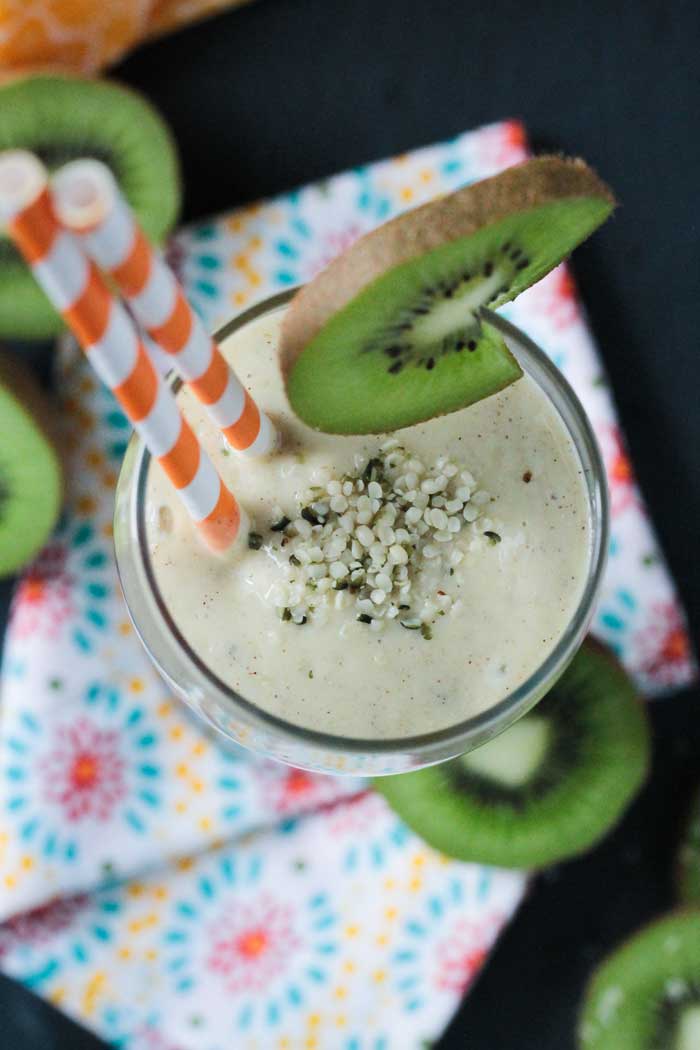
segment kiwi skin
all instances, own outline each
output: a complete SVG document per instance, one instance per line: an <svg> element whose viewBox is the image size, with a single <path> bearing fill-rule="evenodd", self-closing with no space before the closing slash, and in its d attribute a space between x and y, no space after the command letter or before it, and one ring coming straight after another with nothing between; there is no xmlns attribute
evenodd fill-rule
<svg viewBox="0 0 700 1050"><path fill-rule="evenodd" d="M45 538L47 538L58 519L65 493L65 464L57 431L55 427L55 409L39 386L30 370L24 366L15 354L0 352L0 387L18 404L18 408L28 416L44 438L49 449L53 452L58 478L52 517L46 523ZM11 564L12 573L22 568L22 563ZM38 551L28 552L29 561ZM6 446L11 453L11 441ZM2 482L1 465L0 466L0 482ZM1 577L7 572L0 572Z"/></svg>
<svg viewBox="0 0 700 1050"><path fill-rule="evenodd" d="M44 87L49 94L55 90L61 91L64 85L71 85L79 89L82 84L94 92L93 106L105 104L119 92L129 104L136 104L152 121L153 135L159 139L164 152L163 164L167 164L167 193L161 201L162 211L156 220L142 212L138 217L145 232L160 244L177 222L182 194L182 180L175 137L162 115L146 96L126 84L111 78L93 79L63 68L47 66L31 70L17 70L0 79L0 105L15 106L24 102L23 93L28 92L28 102L32 104L31 91ZM45 145L50 153L47 159L49 168L91 154L87 152L76 152L74 143L70 143L64 156L61 142L37 141L6 143L0 129L1 148L26 148L41 154ZM118 158L118 146L105 142L105 151ZM116 169L115 174L121 186L121 172ZM76 141L80 138L76 130Z"/></svg>
<svg viewBox="0 0 700 1050"><path fill-rule="evenodd" d="M391 269L438 248L448 242L470 236L483 227L495 224L512 215L515 200L522 211L560 200L578 196L598 196L609 203L611 210L617 205L610 189L583 160L548 155L532 159L494 176L432 201L393 219L363 237L333 261L295 296L283 320L280 344L280 364L285 382L303 350L318 334L328 321L370 284ZM507 294L489 305L493 308L512 297Z"/></svg>
<svg viewBox="0 0 700 1050"><path fill-rule="evenodd" d="M0 385L11 393L33 419L36 426L40 429L48 443L53 446L63 472L65 465L60 445L58 430L56 426L56 409L40 386L33 373L19 358L16 354L0 348Z"/></svg>
<svg viewBox="0 0 700 1050"><path fill-rule="evenodd" d="M678 895L682 903L691 906L700 908L700 791L695 795L685 829L684 839L679 852L677 867L677 883Z"/></svg>
<svg viewBox="0 0 700 1050"><path fill-rule="evenodd" d="M679 1014L685 1009L700 1010L700 909L680 909L648 924L615 950L597 968L589 981L579 1014L577 1043L579 1050L669 1050L677 1045Z"/></svg>

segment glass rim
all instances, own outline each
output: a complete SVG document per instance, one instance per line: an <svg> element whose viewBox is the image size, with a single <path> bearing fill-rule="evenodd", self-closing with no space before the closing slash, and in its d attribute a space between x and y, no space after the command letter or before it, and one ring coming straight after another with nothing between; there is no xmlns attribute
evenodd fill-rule
<svg viewBox="0 0 700 1050"><path fill-rule="evenodd" d="M239 709L266 729L334 753L389 755L401 752L421 753L477 737L486 739L527 711L538 698L537 684L554 680L564 669L583 641L605 569L609 530L609 502L605 470L596 438L586 412L569 382L540 347L517 326L487 309L482 309L482 317L526 352L545 373L571 411L579 427L581 440L573 434L568 423L562 419L585 473L592 473L598 513L591 497L591 479L587 483L587 501L593 524L586 582L573 615L555 646L528 677L513 691L485 710L444 728L410 736L375 738L348 737L303 726L266 711L227 686L191 647L172 618L158 587L148 548L145 517L146 487L151 454L135 433L130 442L141 446L134 469L136 502L135 509L138 554L153 600L171 640L205 680L230 705L232 715ZM287 304L299 289L294 287L263 299L227 322L214 333L213 339L219 343L250 322ZM129 610L137 634L150 654L135 617ZM169 383L176 394L183 382L175 375ZM560 408L545 390L557 413L562 418ZM117 557L117 569L121 581L122 575ZM590 461L587 469L584 456Z"/></svg>

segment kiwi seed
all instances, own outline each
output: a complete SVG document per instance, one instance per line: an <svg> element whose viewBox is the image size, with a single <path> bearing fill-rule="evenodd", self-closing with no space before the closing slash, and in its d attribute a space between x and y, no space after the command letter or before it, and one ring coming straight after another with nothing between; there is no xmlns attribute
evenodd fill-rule
<svg viewBox="0 0 700 1050"><path fill-rule="evenodd" d="M315 428L336 433L373 433L396 429L460 409L517 381L523 372L499 334L482 316L482 307L496 308L544 276L609 215L615 205L611 192L583 162L542 156L405 213L358 240L296 295L283 320L279 359L292 408L302 420Z"/></svg>

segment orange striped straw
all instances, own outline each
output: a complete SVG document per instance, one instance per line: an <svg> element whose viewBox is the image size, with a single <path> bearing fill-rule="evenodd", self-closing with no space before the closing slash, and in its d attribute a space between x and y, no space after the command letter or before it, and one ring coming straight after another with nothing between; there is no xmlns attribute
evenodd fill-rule
<svg viewBox="0 0 700 1050"><path fill-rule="evenodd" d="M174 367L205 406L214 422L234 449L252 456L265 455L274 449L278 438L273 426L229 367L220 350L190 306L181 287L168 265L148 241L123 197L109 169L98 161L87 159L66 164L52 177L52 189L57 215L64 226L79 235L88 254L102 270L110 274L131 307L139 323L155 343L170 355Z"/></svg>
<svg viewBox="0 0 700 1050"><path fill-rule="evenodd" d="M153 365L124 306L111 295L94 263L88 259L76 238L59 225L49 192L47 174L39 159L27 151L14 150L0 153L0 218L46 294L72 330L100 378L111 389L153 456L159 461L211 549L221 551L229 548L240 534L247 531L245 515L180 412L173 394Z"/></svg>

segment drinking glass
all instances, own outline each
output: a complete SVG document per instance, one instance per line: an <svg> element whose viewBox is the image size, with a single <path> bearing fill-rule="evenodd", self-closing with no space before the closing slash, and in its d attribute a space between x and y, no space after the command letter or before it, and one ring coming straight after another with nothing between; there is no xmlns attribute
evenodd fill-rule
<svg viewBox="0 0 700 1050"><path fill-rule="evenodd" d="M520 330L496 314L488 313L488 320L502 335L521 365L552 403L570 436L581 463L586 490L590 523L589 555L586 579L578 605L555 647L546 653L536 670L515 689L487 709L439 731L392 739L359 739L325 733L287 721L256 706L217 677L190 645L172 618L160 594L151 562L146 536L145 499L150 455L136 435L131 439L118 480L114 532L117 564L123 592L136 632L158 671L171 688L199 717L229 741L291 765L325 773L375 776L399 773L451 759L485 743L531 709L551 688L577 651L589 626L604 567L608 541L608 503L605 473L597 443L585 413L570 385L539 347ZM285 309L295 289L272 296L235 317L214 335L219 343L260 316ZM181 383L175 378L172 385L176 391Z"/></svg>

